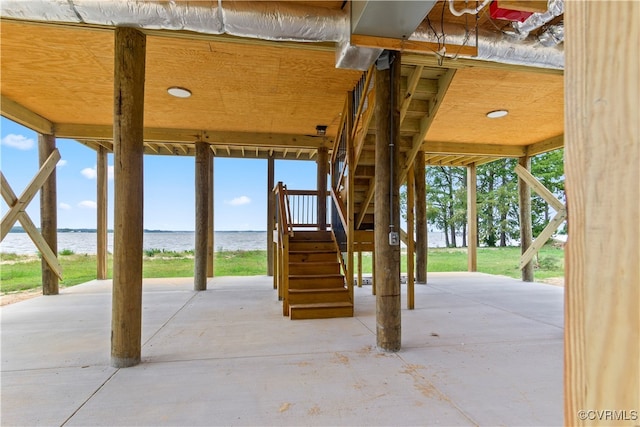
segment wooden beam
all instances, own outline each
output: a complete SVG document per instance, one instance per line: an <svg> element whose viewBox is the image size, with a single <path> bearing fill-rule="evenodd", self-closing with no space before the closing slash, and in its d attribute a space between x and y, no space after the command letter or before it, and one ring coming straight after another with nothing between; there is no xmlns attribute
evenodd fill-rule
<svg viewBox="0 0 640 427"><path fill-rule="evenodd" d="M367 210L375 194L375 184L370 179L370 183L367 192L363 201L360 205L360 210L357 217L356 222L356 229L360 227L364 219Z"/></svg>
<svg viewBox="0 0 640 427"><path fill-rule="evenodd" d="M145 148L145 153L147 153L147 149L151 151L155 154L158 154L159 152L158 148L154 145L156 144L148 143L146 143L144 144Z"/></svg>
<svg viewBox="0 0 640 427"><path fill-rule="evenodd" d="M530 185L530 181L538 182L534 179L528 180L523 179L523 175L518 174L519 208L520 238L521 254L521 261L532 246L533 241L532 222L532 211ZM530 257L527 263L521 263L521 277L524 282L534 282L534 266ZM516 168L516 173L519 167L526 172L531 169L531 158L527 156L518 159L519 163Z"/></svg>
<svg viewBox="0 0 640 427"><path fill-rule="evenodd" d="M363 284L363 263L362 250L358 250L358 262L357 281L357 285L360 289L361 288Z"/></svg>
<svg viewBox="0 0 640 427"><path fill-rule="evenodd" d="M414 171L416 206L416 281L419 283L427 283L428 246L427 202L426 197L425 157L424 152L419 151L416 156L414 167Z"/></svg>
<svg viewBox="0 0 640 427"><path fill-rule="evenodd" d="M368 143L370 126L375 110L375 88L367 94L368 100L368 108L364 113L361 120L359 122L359 127L351 133L355 135L354 139L355 153L355 166L359 165L364 146Z"/></svg>
<svg viewBox="0 0 640 427"><path fill-rule="evenodd" d="M569 218L565 273L564 424L576 426L632 425L639 424L640 398L640 321L638 306L640 299L640 174L640 137L638 115L640 108L640 59L636 53L640 30L636 20L640 13L640 2L578 2L565 2L566 60L565 99L565 171ZM612 409L625 414L625 419L590 414L585 418L580 410ZM625 29L624 37L611 31L613 27Z"/></svg>
<svg viewBox="0 0 640 427"><path fill-rule="evenodd" d="M532 187L534 191L548 203L552 207L557 211L565 209L565 205L561 201L557 199L555 195L550 191L531 174L528 169L521 164L517 164L515 168L516 174L530 186Z"/></svg>
<svg viewBox="0 0 640 427"><path fill-rule="evenodd" d="M208 205L207 238L207 278L214 278L215 258L215 240L214 217L214 190L215 192L214 184L215 160L210 150L208 156L209 161L208 168L207 205Z"/></svg>
<svg viewBox="0 0 640 427"><path fill-rule="evenodd" d="M328 162L328 150L323 147L318 149L317 168L317 189L318 193L317 214L317 218L319 230L326 230L327 226L326 216L327 218L327 198L326 194L327 190Z"/></svg>
<svg viewBox="0 0 640 427"><path fill-rule="evenodd" d="M210 163L209 158L211 153L208 147L207 143L199 141L195 143L196 148L195 165L195 241L194 272L194 291L203 291L207 289L207 253L208 233L209 199L208 195L209 189L209 169Z"/></svg>
<svg viewBox="0 0 640 427"><path fill-rule="evenodd" d="M104 147L100 146L97 152L97 207L97 279L102 280L107 279L108 249L108 176L107 151Z"/></svg>
<svg viewBox="0 0 640 427"><path fill-rule="evenodd" d="M407 197L406 201L407 211L407 235L408 233L407 245L407 309L412 310L415 308L415 276L414 272L415 250L414 232L415 222L414 210L415 206L415 182L414 169L412 164L407 174Z"/></svg>
<svg viewBox="0 0 640 427"><path fill-rule="evenodd" d="M57 233L57 198L56 171L54 167L40 189L40 212L41 234L47 244L54 254L57 253L58 244ZM42 259L41 264L43 295L57 295L59 292L59 279L56 273L49 265L47 259ZM39 134L38 141L39 162L42 167L51 155L56 151L56 141L55 136Z"/></svg>
<svg viewBox="0 0 640 427"><path fill-rule="evenodd" d="M386 351L399 351L401 347L401 309L400 286L400 251L399 238L397 244L390 245L390 231L399 234L400 230L399 190L400 182L398 174L399 134L397 125L393 135L391 135L391 122L399 123L400 64L401 54L390 51L389 55L397 55L389 69L376 71L375 80L376 90L376 139L375 162L376 169L375 174L375 246L376 320L377 347ZM392 98L395 105L391 105Z"/></svg>
<svg viewBox="0 0 640 427"><path fill-rule="evenodd" d="M437 43L425 41L409 40L354 34L351 34L350 39L351 44L359 47L376 48L404 52L426 54L434 54L440 52L442 47ZM477 56L477 46L445 44L446 53L452 55Z"/></svg>
<svg viewBox="0 0 640 427"><path fill-rule="evenodd" d="M477 170L476 165L473 163L467 167L467 217L468 231L467 240L468 262L468 271L473 272L477 272L477 252L478 234L477 211Z"/></svg>
<svg viewBox="0 0 640 427"><path fill-rule="evenodd" d="M525 280L524 274L524 270L527 265L531 263L534 256L544 245L557 229L567 218L567 211L563 209L557 213L527 249L522 255L521 258L519 268L523 270L523 281L533 281L533 277L531 280Z"/></svg>
<svg viewBox="0 0 640 427"><path fill-rule="evenodd" d="M267 163L267 265L267 276L274 276L274 242L273 233L275 229L276 202L274 192L273 192L275 184L275 162L273 156L269 156Z"/></svg>
<svg viewBox="0 0 640 427"><path fill-rule="evenodd" d="M32 240L42 255L42 256L47 262L49 266L59 279L62 279L62 268L58 260L57 255L49 246L25 211L21 211L17 218L20 223ZM0 172L0 180L2 195L7 205L11 206L17 203L18 199L1 171Z"/></svg>
<svg viewBox="0 0 640 427"><path fill-rule="evenodd" d="M326 147L331 149L333 142L333 137L321 137L310 135L224 131L189 129L155 128L144 128L144 143L173 143L177 144L184 143L193 144L196 140L201 140L211 144L254 148L266 146L271 147L284 147L297 149ZM113 136L113 130L110 126L96 125L68 124L61 123L55 125L56 137L83 140L111 140Z"/></svg>
<svg viewBox="0 0 640 427"><path fill-rule="evenodd" d="M420 121L420 131L413 137L411 149L407 152L405 162L400 172L400 180L404 181L409 167L413 164L416 154L421 148L428 131L435 117L445 95L454 77L456 70L452 69L448 69L439 80L438 85L438 92L430 105L429 113L424 116Z"/></svg>
<svg viewBox="0 0 640 427"><path fill-rule="evenodd" d="M406 92L403 98L400 111L400 121L401 125L404 120L415 91L417 85L421 78L422 72L424 67L418 64L413 70L407 81L407 87Z"/></svg>
<svg viewBox="0 0 640 427"><path fill-rule="evenodd" d="M462 69L471 67L478 68L507 71L516 71L532 73L559 75L563 75L564 71L559 69L536 67L525 65L511 64L489 61L477 60L469 58L459 57L455 59L447 57L438 57L434 55L427 55L415 53L406 53L403 58L403 63L407 65L422 65L428 67L437 67L449 69Z"/></svg>
<svg viewBox="0 0 640 427"><path fill-rule="evenodd" d="M353 173L349 173L346 179L346 189L347 193L346 206L347 220L346 224L347 242L347 285L350 295L350 300L354 303L354 288L353 284L355 275L354 244L355 236L355 177ZM347 146L346 161L349 168L353 167L355 170L356 164L355 142L353 136L353 113L355 107L353 103L354 97L352 92L348 92L347 97L347 106L346 111L347 115L345 119L347 135Z"/></svg>
<svg viewBox="0 0 640 427"><path fill-rule="evenodd" d="M527 12L538 13L545 13L548 9L548 4L547 0L497 0L497 6L500 8Z"/></svg>
<svg viewBox="0 0 640 427"><path fill-rule="evenodd" d="M555 150L564 147L564 134L562 134L534 144L532 144L526 147L526 154L531 157L540 154Z"/></svg>
<svg viewBox="0 0 640 427"><path fill-rule="evenodd" d="M141 355L142 309L142 261L143 239L143 141L144 93L146 38L144 34L133 28L119 26L115 29L114 124L113 132L114 142L114 171L115 175L114 202L114 248L112 321L111 344L111 365L116 368L130 367L139 364Z"/></svg>
<svg viewBox="0 0 640 427"><path fill-rule="evenodd" d="M0 109L1 115L34 131L41 134L48 135L54 134L54 126L52 122L28 109L20 104L3 95L0 98Z"/></svg>
<svg viewBox="0 0 640 427"><path fill-rule="evenodd" d="M486 144L464 143L454 142L432 141L425 141L422 146L422 150L429 154L448 154L452 155L461 154L481 156L510 157L521 157L526 155L526 147L520 146Z"/></svg>
<svg viewBox="0 0 640 427"><path fill-rule="evenodd" d="M48 158L41 166L38 172L28 185L20 196L4 215L0 224L0 241L4 240L7 234L11 229L17 220L20 213L26 210L27 206L54 170L60 158L59 150L54 149Z"/></svg>

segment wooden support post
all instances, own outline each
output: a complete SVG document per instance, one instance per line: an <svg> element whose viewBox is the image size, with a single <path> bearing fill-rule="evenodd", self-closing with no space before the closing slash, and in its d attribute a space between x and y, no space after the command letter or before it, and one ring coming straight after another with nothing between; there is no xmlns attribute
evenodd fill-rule
<svg viewBox="0 0 640 427"><path fill-rule="evenodd" d="M268 159L267 178L267 272L268 276L274 276L275 272L274 265L275 267L274 254L274 243L273 234L275 227L275 195L273 191L275 186L274 177L274 158L271 154ZM274 280L274 290L277 286L277 281Z"/></svg>
<svg viewBox="0 0 640 427"><path fill-rule="evenodd" d="M209 192L210 156L211 152L207 143L202 141L196 141L195 146L195 222L194 289L196 291L202 291L207 289L207 246L208 242Z"/></svg>
<svg viewBox="0 0 640 427"><path fill-rule="evenodd" d="M363 267L362 263L363 261L362 252L360 249L358 252L358 262L357 281L358 287L362 287L363 283Z"/></svg>
<svg viewBox="0 0 640 427"><path fill-rule="evenodd" d="M636 49L640 33L637 18L640 14L640 2L570 2L565 3L566 42L565 47L565 159L566 189L569 217L565 264L565 366L564 389L565 425L609 426L638 425L640 414L640 317L638 308L640 299L640 186L640 134L638 130L638 112L640 108L640 62L637 54L628 54ZM614 26L626 29L623 37L609 30Z"/></svg>
<svg viewBox="0 0 640 427"><path fill-rule="evenodd" d="M350 300L354 302L354 282L355 272L354 251L355 229L355 174L350 172L347 176L347 230L345 230L347 233L347 283L350 295ZM346 120L347 138L347 164L350 171L354 167L355 155L354 139L352 137L353 119L352 121L354 105L353 104L353 92L348 92L347 99L347 116Z"/></svg>
<svg viewBox="0 0 640 427"><path fill-rule="evenodd" d="M400 72L401 58L400 53L385 51L377 62L375 77L376 106L375 187L375 205L376 299L377 347L386 351L399 351L401 346L400 247L399 243L400 223L398 165L400 136L399 122ZM383 58L386 53L394 60L389 67L385 67ZM390 232L397 233L397 243L390 244Z"/></svg>
<svg viewBox="0 0 640 427"><path fill-rule="evenodd" d="M531 193L530 186L521 177L518 180L519 191L520 221L520 230L521 252L523 254L528 250L531 245L533 240L532 229L531 198ZM534 282L534 270L533 261L529 261L522 269L522 280L526 282ZM531 171L531 161L530 157L526 156L518 159L518 164L528 171Z"/></svg>
<svg viewBox="0 0 640 427"><path fill-rule="evenodd" d="M468 233L467 237L468 265L468 272L477 272L477 246L478 238L477 215L477 168L474 162L467 167L467 215Z"/></svg>
<svg viewBox="0 0 640 427"><path fill-rule="evenodd" d="M108 261L108 176L107 151L105 147L100 145L97 150L97 279L102 280L107 279Z"/></svg>
<svg viewBox="0 0 640 427"><path fill-rule="evenodd" d="M326 230L327 226L327 198L326 194L327 188L328 164L328 149L325 147L318 148L317 165L317 187L318 195L317 210L318 230Z"/></svg>
<svg viewBox="0 0 640 427"><path fill-rule="evenodd" d="M426 190L425 167L425 155L423 151L418 151L414 164L415 195L416 203L415 213L416 219L416 281L419 283L427 283L428 243L428 234Z"/></svg>
<svg viewBox="0 0 640 427"><path fill-rule="evenodd" d="M208 158L209 158L209 163L208 172L209 170L208 189L207 193L208 199L207 203L208 205L208 213L207 236L207 278L214 278L215 256L214 246L215 244L214 215L214 157L210 151Z"/></svg>
<svg viewBox="0 0 640 427"><path fill-rule="evenodd" d="M415 218L414 214L415 200L415 178L413 165L411 165L407 173L407 309L414 309L415 305L415 294L414 286L415 282L414 267L414 257L415 249L414 238Z"/></svg>
<svg viewBox="0 0 640 427"><path fill-rule="evenodd" d="M143 133L146 36L141 32L131 27L117 27L115 31L114 86L114 173L115 177L114 198L114 250L111 355L111 366L118 368L129 367L139 363L141 355L143 221Z"/></svg>
<svg viewBox="0 0 640 427"><path fill-rule="evenodd" d="M376 295L376 278L375 265L376 261L375 252L376 251L372 252L372 295Z"/></svg>
<svg viewBox="0 0 640 427"><path fill-rule="evenodd" d="M41 234L53 253L57 255L57 197L56 172L54 168L47 179L43 184L40 190L40 205L41 227ZM41 266L43 295L57 295L59 292L59 282L57 274L52 270L47 261L43 258L41 261ZM39 134L39 160L41 168L56 148L56 140L54 135L45 135Z"/></svg>

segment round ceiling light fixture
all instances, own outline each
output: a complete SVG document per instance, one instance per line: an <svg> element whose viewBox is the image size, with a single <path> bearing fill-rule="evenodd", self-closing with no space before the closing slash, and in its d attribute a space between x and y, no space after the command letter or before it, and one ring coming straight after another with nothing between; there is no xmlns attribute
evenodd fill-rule
<svg viewBox="0 0 640 427"><path fill-rule="evenodd" d="M508 115L508 110L499 109L501 110L496 110L488 112L486 115L486 117L491 118L499 118L504 117Z"/></svg>
<svg viewBox="0 0 640 427"><path fill-rule="evenodd" d="M169 87L167 90L168 93L173 96L179 98L188 98L192 95L191 91L185 88L175 86L173 87Z"/></svg>

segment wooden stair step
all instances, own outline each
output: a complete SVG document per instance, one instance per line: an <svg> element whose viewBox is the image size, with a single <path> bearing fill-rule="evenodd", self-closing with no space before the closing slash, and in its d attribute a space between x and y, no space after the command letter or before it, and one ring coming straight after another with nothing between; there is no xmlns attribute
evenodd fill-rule
<svg viewBox="0 0 640 427"><path fill-rule="evenodd" d="M333 241L331 231L319 231L295 231L291 240L294 241L313 241L317 240L324 241Z"/></svg>
<svg viewBox="0 0 640 427"><path fill-rule="evenodd" d="M290 251L307 251L330 250L334 251L336 250L334 241L290 241L289 244Z"/></svg>
<svg viewBox="0 0 640 427"><path fill-rule="evenodd" d="M344 287L344 277L340 274L303 275L293 275L289 274L289 289L311 289L334 288Z"/></svg>
<svg viewBox="0 0 640 427"><path fill-rule="evenodd" d="M289 275L301 275L310 274L314 275L331 274L340 274L340 264L336 261L304 261L300 262L289 262Z"/></svg>
<svg viewBox="0 0 640 427"><path fill-rule="evenodd" d="M339 288L304 289L289 289L289 305L304 304L343 302L350 302L349 290L345 287Z"/></svg>
<svg viewBox="0 0 640 427"><path fill-rule="evenodd" d="M289 263L302 262L319 262L324 261L331 262L337 260L337 254L336 250L316 250L312 251L289 251Z"/></svg>
<svg viewBox="0 0 640 427"><path fill-rule="evenodd" d="M350 302L337 302L333 303L323 303L301 304L289 305L290 316L291 320L328 318L345 317L353 317L353 304Z"/></svg>

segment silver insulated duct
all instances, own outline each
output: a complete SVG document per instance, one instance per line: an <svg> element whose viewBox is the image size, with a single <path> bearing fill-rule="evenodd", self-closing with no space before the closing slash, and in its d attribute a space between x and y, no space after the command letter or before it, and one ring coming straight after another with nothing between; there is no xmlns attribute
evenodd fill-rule
<svg viewBox="0 0 640 427"><path fill-rule="evenodd" d="M1 0L0 5L0 17L22 20L94 24L112 26L134 26L142 28L191 31L206 34L224 34L268 40L304 42L336 42L338 46L336 57L337 67L365 69L379 56L380 49L359 48L348 44L351 27L348 11L306 7L284 2L258 2L180 1L172 0L159 2L128 0L109 1L85 0ZM479 36L478 59L519 64L540 67L563 68L563 51L557 47L544 47L539 42L532 43L488 34ZM463 42L467 37L464 28L446 28L448 42ZM417 40L435 41L436 37L420 27L410 38Z"/></svg>

